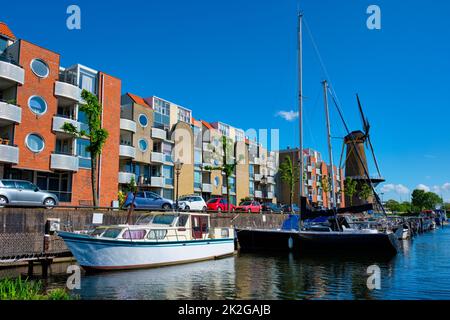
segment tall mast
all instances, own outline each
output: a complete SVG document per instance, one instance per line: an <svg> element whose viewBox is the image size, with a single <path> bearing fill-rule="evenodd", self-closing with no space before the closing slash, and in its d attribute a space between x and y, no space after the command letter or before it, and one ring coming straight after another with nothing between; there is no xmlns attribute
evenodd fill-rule
<svg viewBox="0 0 450 320"><path fill-rule="evenodd" d="M298 92L299 106L299 168L300 172L299 183L299 208L301 208L301 199L304 194L304 170L303 147L303 105L302 70L302 23L303 13L299 11L298 14L298 80L299 88Z"/></svg>
<svg viewBox="0 0 450 320"><path fill-rule="evenodd" d="M327 132L328 148L330 160L331 180L331 195L332 205L333 209L336 209L336 200L334 171L333 156L332 152L331 135L331 130L329 112L328 101L328 97L327 93L328 87L327 81L326 80L322 82L323 86L324 94L324 99L325 111L327 127Z"/></svg>

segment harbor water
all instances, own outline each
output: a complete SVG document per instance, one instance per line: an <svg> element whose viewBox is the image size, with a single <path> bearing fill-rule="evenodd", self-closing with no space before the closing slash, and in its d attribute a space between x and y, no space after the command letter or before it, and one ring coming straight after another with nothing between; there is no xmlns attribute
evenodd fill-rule
<svg viewBox="0 0 450 320"><path fill-rule="evenodd" d="M412 240L402 242L402 251L392 259L382 259L366 257L346 257L329 255L319 256L307 256L288 254L269 255L263 254L241 254L225 259L168 267L132 271L91 274L81 273L81 289L72 291L82 299L251 299L363 299L414 300L419 299L450 300L450 226L417 236ZM52 273L47 284L49 288L64 287L68 276L64 272L67 265L52 265ZM374 265L380 266L381 274L381 289L369 290L367 284L368 277L367 268ZM0 277L5 275L3 270Z"/></svg>

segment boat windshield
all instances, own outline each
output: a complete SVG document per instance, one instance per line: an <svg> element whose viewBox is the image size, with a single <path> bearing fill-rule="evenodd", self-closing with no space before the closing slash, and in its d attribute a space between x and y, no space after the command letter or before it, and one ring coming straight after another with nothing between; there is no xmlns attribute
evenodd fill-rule
<svg viewBox="0 0 450 320"><path fill-rule="evenodd" d="M117 238L121 232L122 230L122 228L109 228L103 233L102 237L109 238Z"/></svg>
<svg viewBox="0 0 450 320"><path fill-rule="evenodd" d="M154 224L171 225L176 217L176 215L164 215L160 214L162 215L155 215L152 221L153 225Z"/></svg>

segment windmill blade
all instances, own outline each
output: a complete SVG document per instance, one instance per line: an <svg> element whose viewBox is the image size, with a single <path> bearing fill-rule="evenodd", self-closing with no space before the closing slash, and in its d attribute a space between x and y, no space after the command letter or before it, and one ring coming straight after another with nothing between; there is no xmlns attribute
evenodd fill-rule
<svg viewBox="0 0 450 320"><path fill-rule="evenodd" d="M360 100L359 96L360 95L356 94L358 105L358 106L360 113L363 125L363 129L366 136L370 135L369 134L370 129L370 125L367 120L364 114Z"/></svg>
<svg viewBox="0 0 450 320"><path fill-rule="evenodd" d="M374 161L379 177L382 177L378 163L378 162L376 158L373 146L369 135L367 139Z"/></svg>

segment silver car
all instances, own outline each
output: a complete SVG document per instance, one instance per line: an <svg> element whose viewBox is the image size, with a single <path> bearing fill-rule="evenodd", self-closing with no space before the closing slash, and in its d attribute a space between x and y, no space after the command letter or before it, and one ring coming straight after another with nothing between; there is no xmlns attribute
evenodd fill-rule
<svg viewBox="0 0 450 320"><path fill-rule="evenodd" d="M34 184L28 181L16 180L0 179L0 207L1 207L7 204L13 205L24 206L41 206L52 207L58 205L58 199L56 195L48 192L42 191Z"/></svg>

